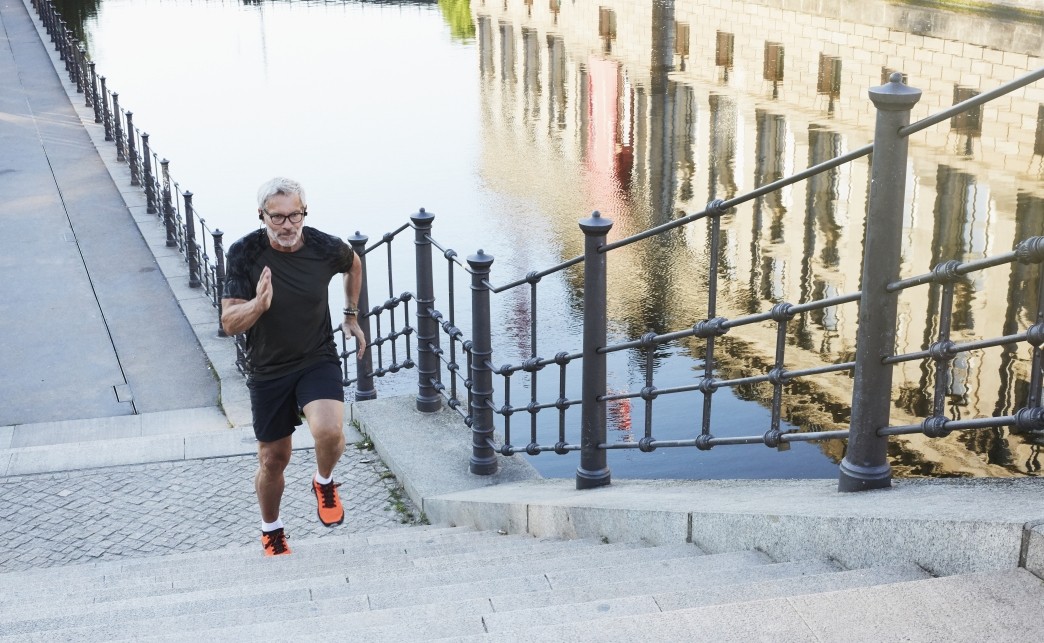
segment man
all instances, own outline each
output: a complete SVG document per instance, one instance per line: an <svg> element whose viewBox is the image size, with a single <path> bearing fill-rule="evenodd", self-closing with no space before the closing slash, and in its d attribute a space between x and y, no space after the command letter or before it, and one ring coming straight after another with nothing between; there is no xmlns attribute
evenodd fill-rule
<svg viewBox="0 0 1044 643"><path fill-rule="evenodd" d="M315 442L317 469L311 485L317 500L319 520L328 527L343 523L344 512L333 476L334 467L344 451L344 398L338 352L333 337L328 295L330 278L343 272L344 312L342 327L346 337L355 336L360 358L367 347L358 320L357 304L362 278L361 265L352 249L341 239L303 225L307 212L306 196L299 183L279 176L263 184L258 191L258 214L263 227L235 242L229 249L221 318L223 329L230 334L246 333L248 378L255 436L258 441L259 468L254 481L262 519L262 542L266 556L291 554L280 516L280 505L285 483L284 472L292 453L291 437L303 413Z"/></svg>

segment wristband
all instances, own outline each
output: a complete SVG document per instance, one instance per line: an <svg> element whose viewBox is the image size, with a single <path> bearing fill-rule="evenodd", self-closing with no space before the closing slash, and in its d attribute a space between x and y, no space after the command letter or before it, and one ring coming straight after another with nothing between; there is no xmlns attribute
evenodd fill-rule
<svg viewBox="0 0 1044 643"><path fill-rule="evenodd" d="M358 309L354 308L346 307L343 310L343 314L346 316L357 316L358 312Z"/></svg>

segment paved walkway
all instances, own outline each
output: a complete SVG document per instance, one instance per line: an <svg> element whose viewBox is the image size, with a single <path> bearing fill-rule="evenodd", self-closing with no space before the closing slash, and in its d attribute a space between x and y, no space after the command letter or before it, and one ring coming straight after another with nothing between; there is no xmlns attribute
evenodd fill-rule
<svg viewBox="0 0 1044 643"><path fill-rule="evenodd" d="M0 190L4 204L0 216L8 241L0 260L0 313L7 337L0 359L0 425L124 415L217 405L218 391L204 354L134 220L67 95L21 0L4 0L0 6Z"/></svg>
<svg viewBox="0 0 1044 643"><path fill-rule="evenodd" d="M4 323L4 348L0 353L0 477L0 530L7 544L0 552L0 572L118 557L137 556L255 542L260 524L252 484L256 463L245 383L235 369L232 340L218 338L216 310L198 289L189 289L183 258L165 245L164 232L156 216L147 214L140 188L130 186L127 165L115 162L115 149L64 75L55 72L56 54L42 42L32 15L21 0L0 0L0 223L9 242L0 257L0 318ZM346 524L331 530L319 524L307 480L315 466L307 429L295 435L295 455L289 468L282 516L291 538L396 527L419 515L408 500L397 502L397 482L373 452L349 446L336 471L346 505ZM349 426L349 440L362 438Z"/></svg>

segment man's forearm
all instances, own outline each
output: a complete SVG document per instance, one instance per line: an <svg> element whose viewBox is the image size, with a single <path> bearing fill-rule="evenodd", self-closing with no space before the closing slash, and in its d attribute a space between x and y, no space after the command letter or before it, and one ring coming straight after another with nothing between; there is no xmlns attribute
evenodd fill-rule
<svg viewBox="0 0 1044 643"><path fill-rule="evenodd" d="M256 299L248 300L222 299L221 326L227 334L234 335L244 332L253 326L264 312Z"/></svg>
<svg viewBox="0 0 1044 643"><path fill-rule="evenodd" d="M361 289L362 279L362 271L357 258L348 272L344 273L343 286L345 301L345 307L353 309L358 309L358 301Z"/></svg>

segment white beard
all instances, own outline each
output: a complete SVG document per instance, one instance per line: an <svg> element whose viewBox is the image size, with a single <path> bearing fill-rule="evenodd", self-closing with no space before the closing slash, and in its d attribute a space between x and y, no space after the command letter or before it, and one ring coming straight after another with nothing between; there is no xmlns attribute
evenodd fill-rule
<svg viewBox="0 0 1044 643"><path fill-rule="evenodd" d="M281 236L270 227L266 226L267 233L271 241L285 248L291 248L299 241L302 232L299 229L289 234Z"/></svg>

